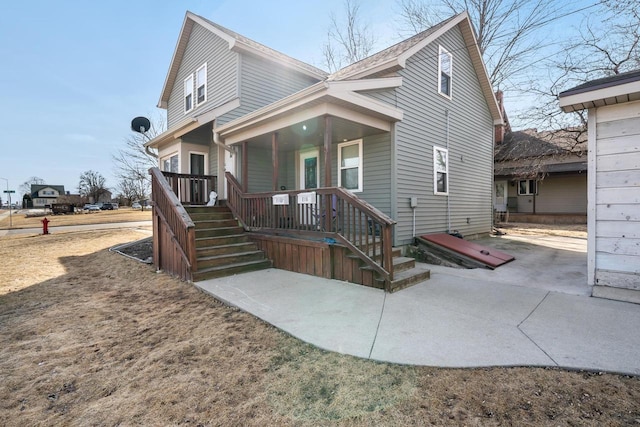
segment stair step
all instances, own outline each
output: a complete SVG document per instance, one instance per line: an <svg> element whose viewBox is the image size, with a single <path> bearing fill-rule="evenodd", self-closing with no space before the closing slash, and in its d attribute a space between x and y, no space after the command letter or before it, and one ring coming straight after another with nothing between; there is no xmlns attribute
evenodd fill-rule
<svg viewBox="0 0 640 427"><path fill-rule="evenodd" d="M231 212L211 212L209 213L189 213L189 215L194 222L212 220L230 220L235 219Z"/></svg>
<svg viewBox="0 0 640 427"><path fill-rule="evenodd" d="M184 206L185 210L190 214L195 213L193 214L208 213L230 212L229 208L225 206L214 206L212 207L208 206L204 206L198 205L200 206Z"/></svg>
<svg viewBox="0 0 640 427"><path fill-rule="evenodd" d="M222 219L209 219L204 220L194 220L195 225L197 230L200 229L214 228L225 227L231 227L238 226L238 221L232 218Z"/></svg>
<svg viewBox="0 0 640 427"><path fill-rule="evenodd" d="M234 235L228 235L213 237L208 237L196 238L196 248L203 248L217 246L239 243L245 243L250 242L249 237L245 234L236 234Z"/></svg>
<svg viewBox="0 0 640 427"><path fill-rule="evenodd" d="M376 253L374 257L373 251L374 253L373 249L370 249L368 254L369 256L370 257L376 261L380 260L382 256L379 249L376 249ZM392 258L401 257L401 252L402 252L400 248L392 248ZM351 252L349 252L346 256L350 258L359 258L358 256Z"/></svg>
<svg viewBox="0 0 640 427"><path fill-rule="evenodd" d="M213 237L242 234L243 228L237 225L232 227L222 227L202 229L196 229L196 239L201 238L209 237Z"/></svg>
<svg viewBox="0 0 640 427"><path fill-rule="evenodd" d="M408 257L395 257L392 259L394 270L393 268L394 273L403 271L408 270L415 267L415 259ZM373 268L368 265L364 265L359 268L362 270L373 270Z"/></svg>
<svg viewBox="0 0 640 427"><path fill-rule="evenodd" d="M264 269L272 267L272 262L267 259L262 259L264 260L239 263L202 269L194 273L193 278L194 281L199 281L232 275L252 271Z"/></svg>
<svg viewBox="0 0 640 427"><path fill-rule="evenodd" d="M258 250L253 251L240 252L197 258L197 264L198 270L213 267L243 263L251 261L259 261L265 259L264 252Z"/></svg>
<svg viewBox="0 0 640 427"><path fill-rule="evenodd" d="M247 252L257 250L257 246L255 243L249 241L249 242L234 243L208 247L202 247L196 249L197 258L201 258L226 254L242 252Z"/></svg>
<svg viewBox="0 0 640 427"><path fill-rule="evenodd" d="M408 287L416 284L430 279L430 270L421 266L417 266L407 270L401 271L397 273L394 270L394 280L391 282L389 291L394 292Z"/></svg>

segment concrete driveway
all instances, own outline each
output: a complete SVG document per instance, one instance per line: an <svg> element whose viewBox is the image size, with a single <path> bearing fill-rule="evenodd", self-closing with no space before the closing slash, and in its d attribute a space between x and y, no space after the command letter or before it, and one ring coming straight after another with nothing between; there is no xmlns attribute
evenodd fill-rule
<svg viewBox="0 0 640 427"><path fill-rule="evenodd" d="M586 285L586 240L565 237L505 236L486 239L484 243L516 256L516 261L494 270L466 270L432 266L432 279L393 294L344 282L273 269L200 282L195 284L218 299L240 308L305 341L325 349L365 358L396 363L449 367L517 366L553 366L640 375L640 305L588 297L589 289Z"/></svg>

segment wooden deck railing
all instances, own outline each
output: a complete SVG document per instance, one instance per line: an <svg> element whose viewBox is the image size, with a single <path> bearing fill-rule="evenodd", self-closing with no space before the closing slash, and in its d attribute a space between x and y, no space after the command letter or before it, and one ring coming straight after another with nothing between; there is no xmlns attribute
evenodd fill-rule
<svg viewBox="0 0 640 427"><path fill-rule="evenodd" d="M156 269L161 270L187 281L192 280L196 267L195 226L166 179L158 168L151 168L149 172L151 176L152 184L153 214L153 258Z"/></svg>
<svg viewBox="0 0 640 427"><path fill-rule="evenodd" d="M203 205L207 203L209 199L209 195L211 191L217 191L217 176L189 174L183 174L168 172L162 172L169 184L172 190L177 196L181 203L192 205Z"/></svg>
<svg viewBox="0 0 640 427"><path fill-rule="evenodd" d="M276 232L283 234L329 237L344 245L384 278L386 287L393 280L392 243L392 228L395 222L376 208L345 190L337 187L321 188L309 190L251 193L244 193L241 186L232 174L227 172L228 193L227 204L246 229L251 231Z"/></svg>

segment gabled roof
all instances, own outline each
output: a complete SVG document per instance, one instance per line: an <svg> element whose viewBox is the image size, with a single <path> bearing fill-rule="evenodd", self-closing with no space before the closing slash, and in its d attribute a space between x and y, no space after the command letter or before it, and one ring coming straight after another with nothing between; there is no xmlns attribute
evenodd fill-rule
<svg viewBox="0 0 640 427"><path fill-rule="evenodd" d="M32 196L36 195L37 197L37 193L41 190L49 188L56 191L61 195L65 195L64 185L40 185L32 184L31 187L30 191Z"/></svg>
<svg viewBox="0 0 640 427"><path fill-rule="evenodd" d="M502 124L502 116L478 46L473 27L467 12L463 12L448 19L410 38L400 42L369 57L341 69L329 76L327 80L349 80L382 76L405 68L407 60L441 36L456 26L459 26L469 53L475 71L480 83L481 89L486 99L495 124Z"/></svg>
<svg viewBox="0 0 640 427"><path fill-rule="evenodd" d="M158 105L161 109L167 107L169 97L179 70L188 41L195 23L200 25L225 41L229 44L229 49L234 51L250 53L279 64L320 80L324 79L327 75L326 72L304 62L295 59L243 36L220 25L214 23L200 16L188 11L185 16L179 38L177 42Z"/></svg>
<svg viewBox="0 0 640 427"><path fill-rule="evenodd" d="M563 92L559 93L559 104L563 111L569 112L638 100L640 100L640 69L590 81Z"/></svg>

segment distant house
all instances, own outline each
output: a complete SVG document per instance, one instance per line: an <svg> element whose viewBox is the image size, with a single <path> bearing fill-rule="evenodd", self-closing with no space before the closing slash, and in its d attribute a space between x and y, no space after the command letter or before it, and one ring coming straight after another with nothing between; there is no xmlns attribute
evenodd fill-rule
<svg viewBox="0 0 640 427"><path fill-rule="evenodd" d="M490 233L493 218L491 202L494 125L503 123L468 15L464 12L393 46L331 74L282 54L193 13L187 12L160 97L159 107L167 109L168 130L146 144L159 150L159 167L182 204L207 203L207 195L214 189L250 233L299 235L328 230L319 223L339 216L340 225L333 227L331 238L345 244L367 262L374 262L357 249L366 242L363 233L388 235L384 244L399 246L410 244L416 234L456 231L468 236ZM154 199L156 211L166 203Z"/></svg>
<svg viewBox="0 0 640 427"><path fill-rule="evenodd" d="M498 213L508 213L511 220L525 219L529 222L577 222L586 223L587 203L587 152L586 133L584 129L577 129L549 131L539 131L535 129L528 129L517 131L511 129L502 101L502 93L497 91L496 96L505 120L505 125L496 127L496 141L494 159L494 210Z"/></svg>
<svg viewBox="0 0 640 427"><path fill-rule="evenodd" d="M66 194L63 185L31 185L31 189L30 193L32 206L29 207L37 208L44 207L58 202L58 199Z"/></svg>
<svg viewBox="0 0 640 427"><path fill-rule="evenodd" d="M588 82L560 94L560 107L566 112L588 109L588 281L593 287L593 295L603 297L640 303L640 70L630 72Z"/></svg>

